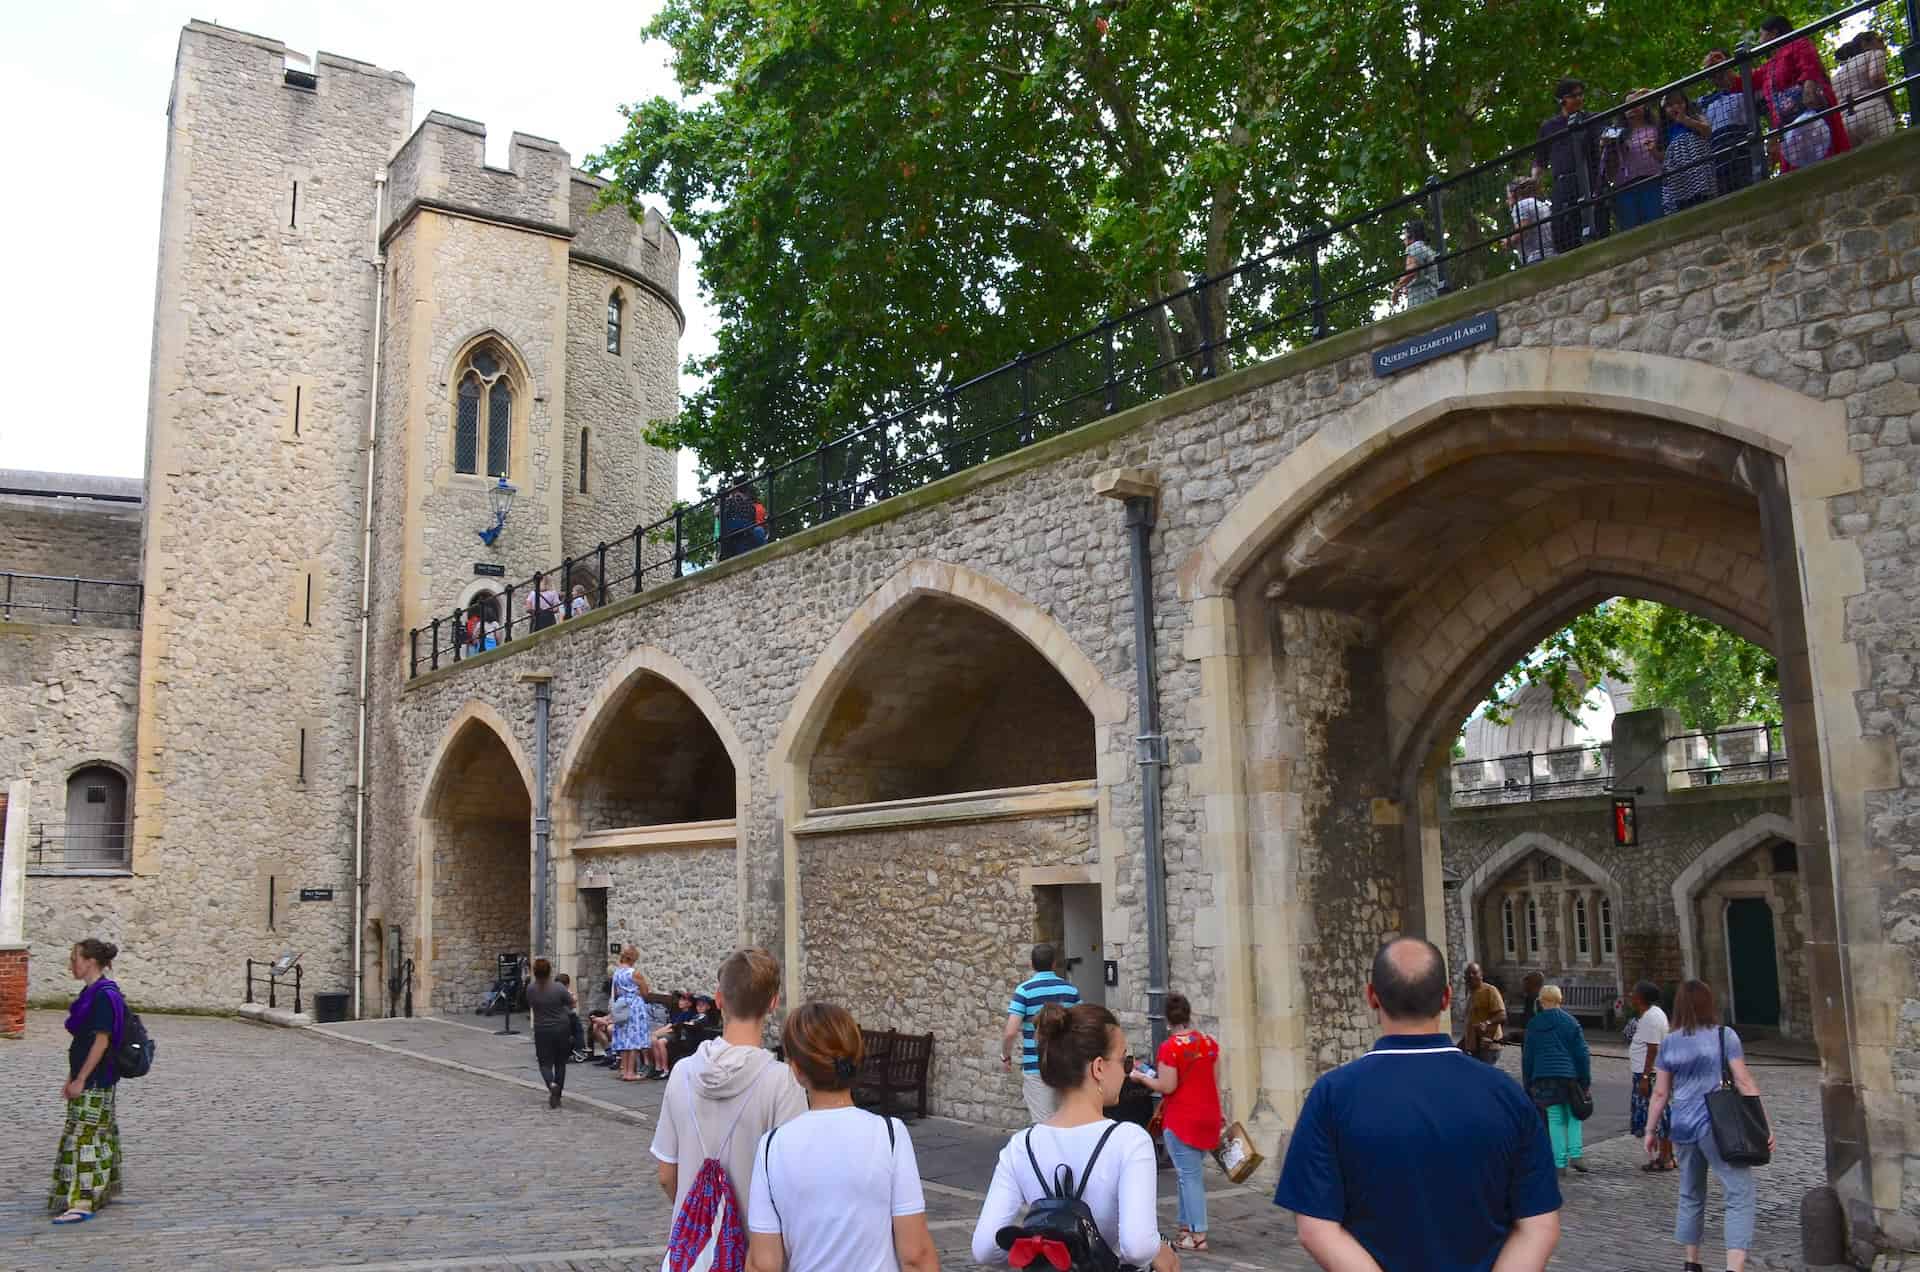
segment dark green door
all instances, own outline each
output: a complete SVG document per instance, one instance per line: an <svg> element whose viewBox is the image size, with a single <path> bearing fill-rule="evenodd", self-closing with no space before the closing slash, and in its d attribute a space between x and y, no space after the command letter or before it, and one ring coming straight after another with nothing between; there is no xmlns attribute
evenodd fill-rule
<svg viewBox="0 0 1920 1272"><path fill-rule="evenodd" d="M1729 902L1726 919L1735 1024L1778 1027L1780 1019L1780 1001L1773 916L1769 904L1761 898L1737 898Z"/></svg>

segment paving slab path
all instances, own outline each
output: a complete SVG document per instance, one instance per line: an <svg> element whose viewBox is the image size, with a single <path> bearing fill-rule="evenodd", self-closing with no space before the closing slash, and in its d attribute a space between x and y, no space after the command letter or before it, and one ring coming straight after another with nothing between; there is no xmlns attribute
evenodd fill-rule
<svg viewBox="0 0 1920 1272"><path fill-rule="evenodd" d="M498 1020L421 1018L282 1030L225 1019L153 1015L148 1022L162 1046L154 1073L124 1089L121 1107L128 1167L126 1194L90 1224L54 1229L45 1212L46 1183L60 1127L65 1040L59 1013L33 1012L24 1041L0 1042L0 1180L0 1268L16 1271L146 1268L312 1272L334 1268L653 1272L660 1264L669 1216L647 1152L664 1083L621 1083L607 1070L584 1065L570 1071L566 1108L548 1110L526 1031L500 1037ZM1590 1127L1592 1174L1571 1180L1556 1268L1664 1272L1679 1264L1669 1240L1674 1176L1642 1174L1638 1149L1605 1095ZM1763 1178L1757 1269L1797 1269L1799 1198L1821 1173L1817 1070L1800 1063L1756 1068L1781 1135L1781 1154ZM931 1117L910 1124L944 1268L968 1267L971 1230L1006 1131ZM1188 1269L1310 1270L1269 1190L1234 1187L1216 1174L1209 1181L1214 1253L1186 1259ZM1173 1230L1173 1176L1163 1174L1162 1227ZM1009 1117L1019 1108L1018 1085L1009 1082Z"/></svg>

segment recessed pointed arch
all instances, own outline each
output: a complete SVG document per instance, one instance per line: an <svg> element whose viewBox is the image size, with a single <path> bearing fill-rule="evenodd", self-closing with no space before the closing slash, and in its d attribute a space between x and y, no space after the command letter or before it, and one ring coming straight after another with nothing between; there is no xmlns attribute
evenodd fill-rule
<svg viewBox="0 0 1920 1272"><path fill-rule="evenodd" d="M1621 351L1577 348L1500 349L1436 361L1398 377L1345 412L1333 416L1255 484L1180 567L1181 594L1189 598L1226 595L1285 528L1310 513L1326 493L1393 447L1462 412L1545 408L1623 413L1684 424L1785 458L1794 499L1858 488L1859 467L1846 450L1846 409L1841 402L1814 399L1764 380L1686 359ZM1489 434L1484 443L1497 449L1505 439Z"/></svg>
<svg viewBox="0 0 1920 1272"><path fill-rule="evenodd" d="M414 952L417 996L440 1012L468 1008L487 984L489 959L503 950L525 948L532 925L532 767L509 722L491 705L474 698L463 704L440 734L414 809L415 881Z"/></svg>
<svg viewBox="0 0 1920 1272"><path fill-rule="evenodd" d="M853 610L813 663L800 686L771 750L771 770L782 807L785 951L791 994L798 996L804 975L799 937L802 883L799 867L799 847L794 828L813 809L810 767L834 710L870 652L917 608L927 603L955 605L988 618L1015 637L1065 685L1091 723L1095 776L1099 779L1094 832L1101 859L1096 872L1103 883L1109 880L1119 837L1112 824L1108 784L1126 778L1128 767L1111 762L1115 746L1125 747L1125 725L1131 709L1130 696L1112 686L1057 619L1007 585L980 572L947 562L922 559L907 563Z"/></svg>
<svg viewBox="0 0 1920 1272"><path fill-rule="evenodd" d="M607 674L573 720L555 770L552 849L555 886L554 957L586 979L598 976L603 953L588 947L587 929L620 919L622 908L640 902L636 893L668 886L692 886L685 869L726 872L725 886L735 898L733 921L725 932L703 930L652 965L652 973L703 984L724 949L744 941L748 886L744 810L751 796L751 757L720 700L703 678L670 652L649 644L628 652ZM593 918L583 921L582 906L598 906ZM714 855L716 848L731 852L730 862ZM583 888L600 895L582 899Z"/></svg>
<svg viewBox="0 0 1920 1272"><path fill-rule="evenodd" d="M1486 962L1486 952L1480 948L1477 927L1479 908L1487 893L1511 867L1537 851L1559 859L1605 889L1612 900L1616 915L1623 915L1625 898L1619 883L1606 868L1583 852L1549 835L1536 831L1526 831L1512 837L1481 862L1460 884L1461 908L1464 920L1463 949L1467 961Z"/></svg>
<svg viewBox="0 0 1920 1272"><path fill-rule="evenodd" d="M1676 877L1670 890L1677 919L1683 974L1690 977L1699 975L1700 940L1695 921L1694 903L1698 896L1722 871L1759 845L1776 839L1798 844L1799 836L1792 822L1776 813L1761 814L1724 835L1705 850Z"/></svg>

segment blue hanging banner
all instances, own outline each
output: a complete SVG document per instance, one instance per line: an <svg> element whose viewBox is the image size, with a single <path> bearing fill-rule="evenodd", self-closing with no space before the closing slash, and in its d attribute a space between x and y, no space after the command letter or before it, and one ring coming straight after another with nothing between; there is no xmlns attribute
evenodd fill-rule
<svg viewBox="0 0 1920 1272"><path fill-rule="evenodd" d="M1488 311L1443 328L1428 332L1378 349L1372 355L1373 370L1377 378L1384 378L1438 358L1493 339L1497 336L1497 313Z"/></svg>

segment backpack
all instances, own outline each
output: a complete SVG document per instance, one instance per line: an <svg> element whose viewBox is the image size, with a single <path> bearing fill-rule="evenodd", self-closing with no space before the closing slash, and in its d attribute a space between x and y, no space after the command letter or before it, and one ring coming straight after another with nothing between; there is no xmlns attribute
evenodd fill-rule
<svg viewBox="0 0 1920 1272"><path fill-rule="evenodd" d="M746 1096L776 1064L770 1060L742 1094L740 1107L716 1150L708 1151L699 1127L697 1102L690 1081L683 1086L688 1104L688 1119L704 1159L670 1229L663 1272L744 1272L748 1245L742 1211L721 1160L748 1106Z"/></svg>
<svg viewBox="0 0 1920 1272"><path fill-rule="evenodd" d="M1032 1150L1032 1129L1028 1130L1024 1146L1044 1196L1030 1204L1023 1224L1004 1227L995 1235L998 1246L1007 1251L1011 1268L1051 1268L1058 1272L1122 1272L1123 1265L1101 1234L1083 1195L1096 1161L1120 1123L1110 1123L1082 1168L1077 1189L1072 1169L1064 1163L1057 1166L1055 1182L1050 1186Z"/></svg>
<svg viewBox="0 0 1920 1272"><path fill-rule="evenodd" d="M150 1071L157 1048L138 1014L127 1007L120 1041L113 1050L112 1057L115 1073L119 1079L140 1078Z"/></svg>

